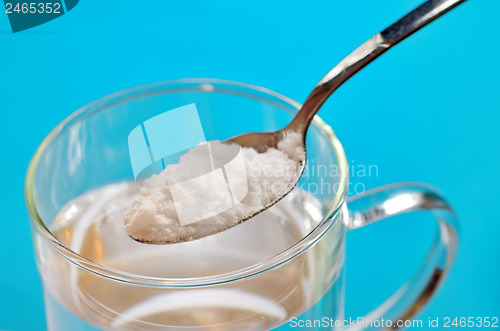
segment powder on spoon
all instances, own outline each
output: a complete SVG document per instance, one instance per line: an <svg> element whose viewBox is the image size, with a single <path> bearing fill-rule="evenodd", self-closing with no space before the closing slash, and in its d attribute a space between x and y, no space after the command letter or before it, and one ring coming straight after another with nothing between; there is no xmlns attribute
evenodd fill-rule
<svg viewBox="0 0 500 331"><path fill-rule="evenodd" d="M279 142L277 148L270 148L261 154L252 148L244 147L231 143L216 141L207 142L189 150L179 160L178 164L169 164L162 172L147 179L125 215L125 228L129 235L136 240L151 243L172 243L188 241L200 238L226 230L247 219L267 206L279 199L291 190L297 182L305 156L300 135L292 132Z"/></svg>

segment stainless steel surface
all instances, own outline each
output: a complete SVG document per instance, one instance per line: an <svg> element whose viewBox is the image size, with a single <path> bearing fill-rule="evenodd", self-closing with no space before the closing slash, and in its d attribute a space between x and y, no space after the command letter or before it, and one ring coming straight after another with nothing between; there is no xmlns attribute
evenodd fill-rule
<svg viewBox="0 0 500 331"><path fill-rule="evenodd" d="M302 135L305 149L305 136L312 119L323 104L334 91L356 73L381 55L393 46L466 0L428 0L381 32L369 39L340 62L325 76L318 83L305 101L301 109L289 125L279 131L271 132L261 132L242 134L229 140L245 147L252 147L261 152L270 147L276 148L279 141L289 132L297 132ZM265 209L283 198L285 194L264 208ZM302 162L301 175L306 163ZM299 175L295 186L300 179Z"/></svg>
<svg viewBox="0 0 500 331"><path fill-rule="evenodd" d="M305 101L300 111L288 126L276 132L260 133L253 133L237 136L230 140L243 146L252 147L262 150L268 147L276 147L277 142L289 131L301 132L304 136L313 117L331 94L356 73L381 55L393 46L439 17L466 0L428 0L384 30L373 36L346 57L321 79Z"/></svg>

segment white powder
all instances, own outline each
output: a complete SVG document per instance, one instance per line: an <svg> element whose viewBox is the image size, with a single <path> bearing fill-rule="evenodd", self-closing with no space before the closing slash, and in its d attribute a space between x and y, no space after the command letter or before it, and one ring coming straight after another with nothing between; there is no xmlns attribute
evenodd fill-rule
<svg viewBox="0 0 500 331"><path fill-rule="evenodd" d="M274 202L290 191L297 182L305 155L300 134L290 133L278 144L278 149L272 147L260 154L254 149L218 141L211 141L191 149L179 159L179 164L170 164L160 173L144 181L139 193L125 215L125 228L129 235L136 240L151 243L172 243L192 240L210 235L231 228Z"/></svg>

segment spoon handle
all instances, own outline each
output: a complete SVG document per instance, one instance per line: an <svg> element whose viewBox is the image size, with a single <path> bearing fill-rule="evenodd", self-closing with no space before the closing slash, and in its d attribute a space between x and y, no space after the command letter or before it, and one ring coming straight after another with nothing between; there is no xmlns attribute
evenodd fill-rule
<svg viewBox="0 0 500 331"><path fill-rule="evenodd" d="M304 103L300 111L290 124L288 125L287 130L297 131L305 134L310 123L313 117L329 96L339 87L357 72L377 58L393 46L461 3L466 0L429 0L424 3L381 32L379 32L360 46L340 62L318 83Z"/></svg>

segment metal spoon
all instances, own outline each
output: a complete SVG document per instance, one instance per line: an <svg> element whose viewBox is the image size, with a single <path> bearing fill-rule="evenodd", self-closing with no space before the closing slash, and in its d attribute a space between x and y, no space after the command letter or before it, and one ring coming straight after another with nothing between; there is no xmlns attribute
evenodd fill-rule
<svg viewBox="0 0 500 331"><path fill-rule="evenodd" d="M305 135L314 116L331 94L352 76L392 47L415 32L466 0L429 0L424 3L381 32L369 39L336 65L327 75L323 77L310 94L293 120L284 128L278 131L249 133L234 137L228 140L245 147L251 147L261 152L271 147L276 148L279 141L291 132L297 132L303 137L302 142L305 151ZM287 195L291 189L259 211L244 220L252 217L273 205ZM300 172L292 188L296 186L305 167L305 162L302 162Z"/></svg>
<svg viewBox="0 0 500 331"><path fill-rule="evenodd" d="M228 141L244 147L251 147L260 152L264 152L269 148L278 148L278 143L292 132L298 133L305 152L305 136L312 119L329 96L340 86L357 72L393 46L461 3L466 0L429 0L381 32L369 39L335 66L315 87L304 103L301 109L291 123L281 130L273 132L266 132L250 133L231 138ZM270 203L250 215L240 219L238 223L244 222L272 206L288 194L297 184L305 167L305 157L304 161L300 161L300 171L297 175L296 181L290 184L290 189ZM178 237L177 240L154 242L132 238L145 243L164 244L186 241L200 238L209 234L192 237L191 239ZM220 228L217 232L225 230Z"/></svg>

